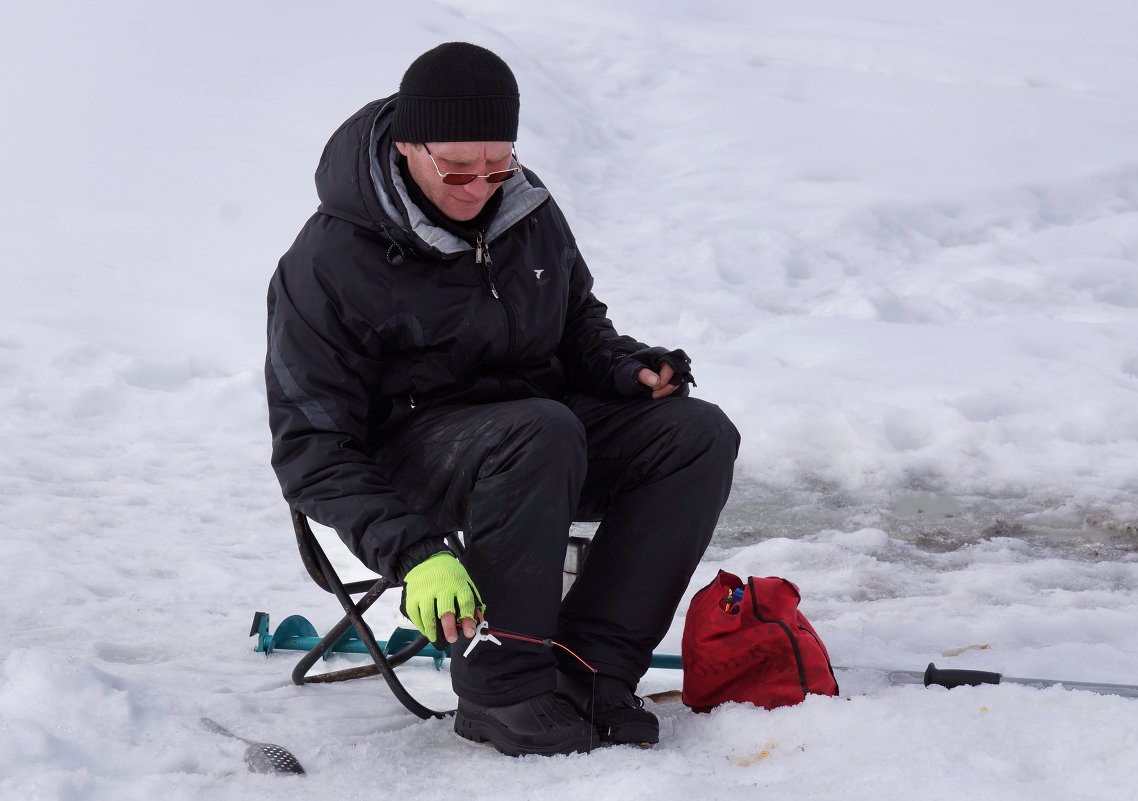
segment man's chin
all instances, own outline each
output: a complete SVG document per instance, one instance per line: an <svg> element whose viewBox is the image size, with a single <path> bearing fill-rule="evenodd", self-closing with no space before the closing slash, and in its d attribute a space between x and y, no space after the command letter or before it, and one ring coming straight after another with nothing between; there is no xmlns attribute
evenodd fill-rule
<svg viewBox="0 0 1138 801"><path fill-rule="evenodd" d="M486 204L482 204L475 207L465 208L467 207L457 207L452 206L443 210L447 217L456 222L467 222L475 218Z"/></svg>

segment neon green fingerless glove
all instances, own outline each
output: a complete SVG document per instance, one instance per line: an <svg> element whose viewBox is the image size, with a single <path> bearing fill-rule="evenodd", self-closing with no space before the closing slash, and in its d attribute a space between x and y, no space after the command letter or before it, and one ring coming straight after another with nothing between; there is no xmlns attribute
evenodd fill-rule
<svg viewBox="0 0 1138 801"><path fill-rule="evenodd" d="M485 608L481 598L465 567L450 553L438 553L423 561L407 572L404 578L403 611L419 631L435 642L440 639L438 624L440 618L447 612L454 612L457 620L475 617L476 610Z"/></svg>

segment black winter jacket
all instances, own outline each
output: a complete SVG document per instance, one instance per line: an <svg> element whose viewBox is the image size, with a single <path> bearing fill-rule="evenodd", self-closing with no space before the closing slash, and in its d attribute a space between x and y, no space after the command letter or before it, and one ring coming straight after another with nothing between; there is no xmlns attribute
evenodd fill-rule
<svg viewBox="0 0 1138 801"><path fill-rule="evenodd" d="M394 97L367 104L332 134L315 174L320 204L280 262L269 286L266 376L274 467L287 501L318 522L333 528L368 568L398 580L417 562L443 549L442 533L406 505L375 465L374 457L389 432L423 409L446 404L472 404L533 397L561 399L569 392L608 396L637 394L635 375L645 352L662 352L615 332L604 307L591 293L592 279L562 213L536 176L527 170L502 184L503 203L478 248L435 225L410 201L387 134Z"/></svg>

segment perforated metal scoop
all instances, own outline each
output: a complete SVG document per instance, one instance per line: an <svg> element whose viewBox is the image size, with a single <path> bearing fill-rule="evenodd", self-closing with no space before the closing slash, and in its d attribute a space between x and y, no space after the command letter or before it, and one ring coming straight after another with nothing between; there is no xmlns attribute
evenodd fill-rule
<svg viewBox="0 0 1138 801"><path fill-rule="evenodd" d="M250 771L261 774L291 774L304 775L305 771L298 761L290 752L279 745L252 741L234 734L211 719L203 717L200 722L212 732L244 742L248 744L244 757Z"/></svg>

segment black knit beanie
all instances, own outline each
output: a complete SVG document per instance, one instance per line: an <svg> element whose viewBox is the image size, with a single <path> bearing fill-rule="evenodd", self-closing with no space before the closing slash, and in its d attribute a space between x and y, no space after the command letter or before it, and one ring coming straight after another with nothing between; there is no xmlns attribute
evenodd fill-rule
<svg viewBox="0 0 1138 801"><path fill-rule="evenodd" d="M513 73L502 59L487 49L465 42L452 42L437 46L418 57L407 70L400 84L391 130L393 140L413 143L436 142L487 141L514 142L517 137L520 104L518 87Z"/></svg>

